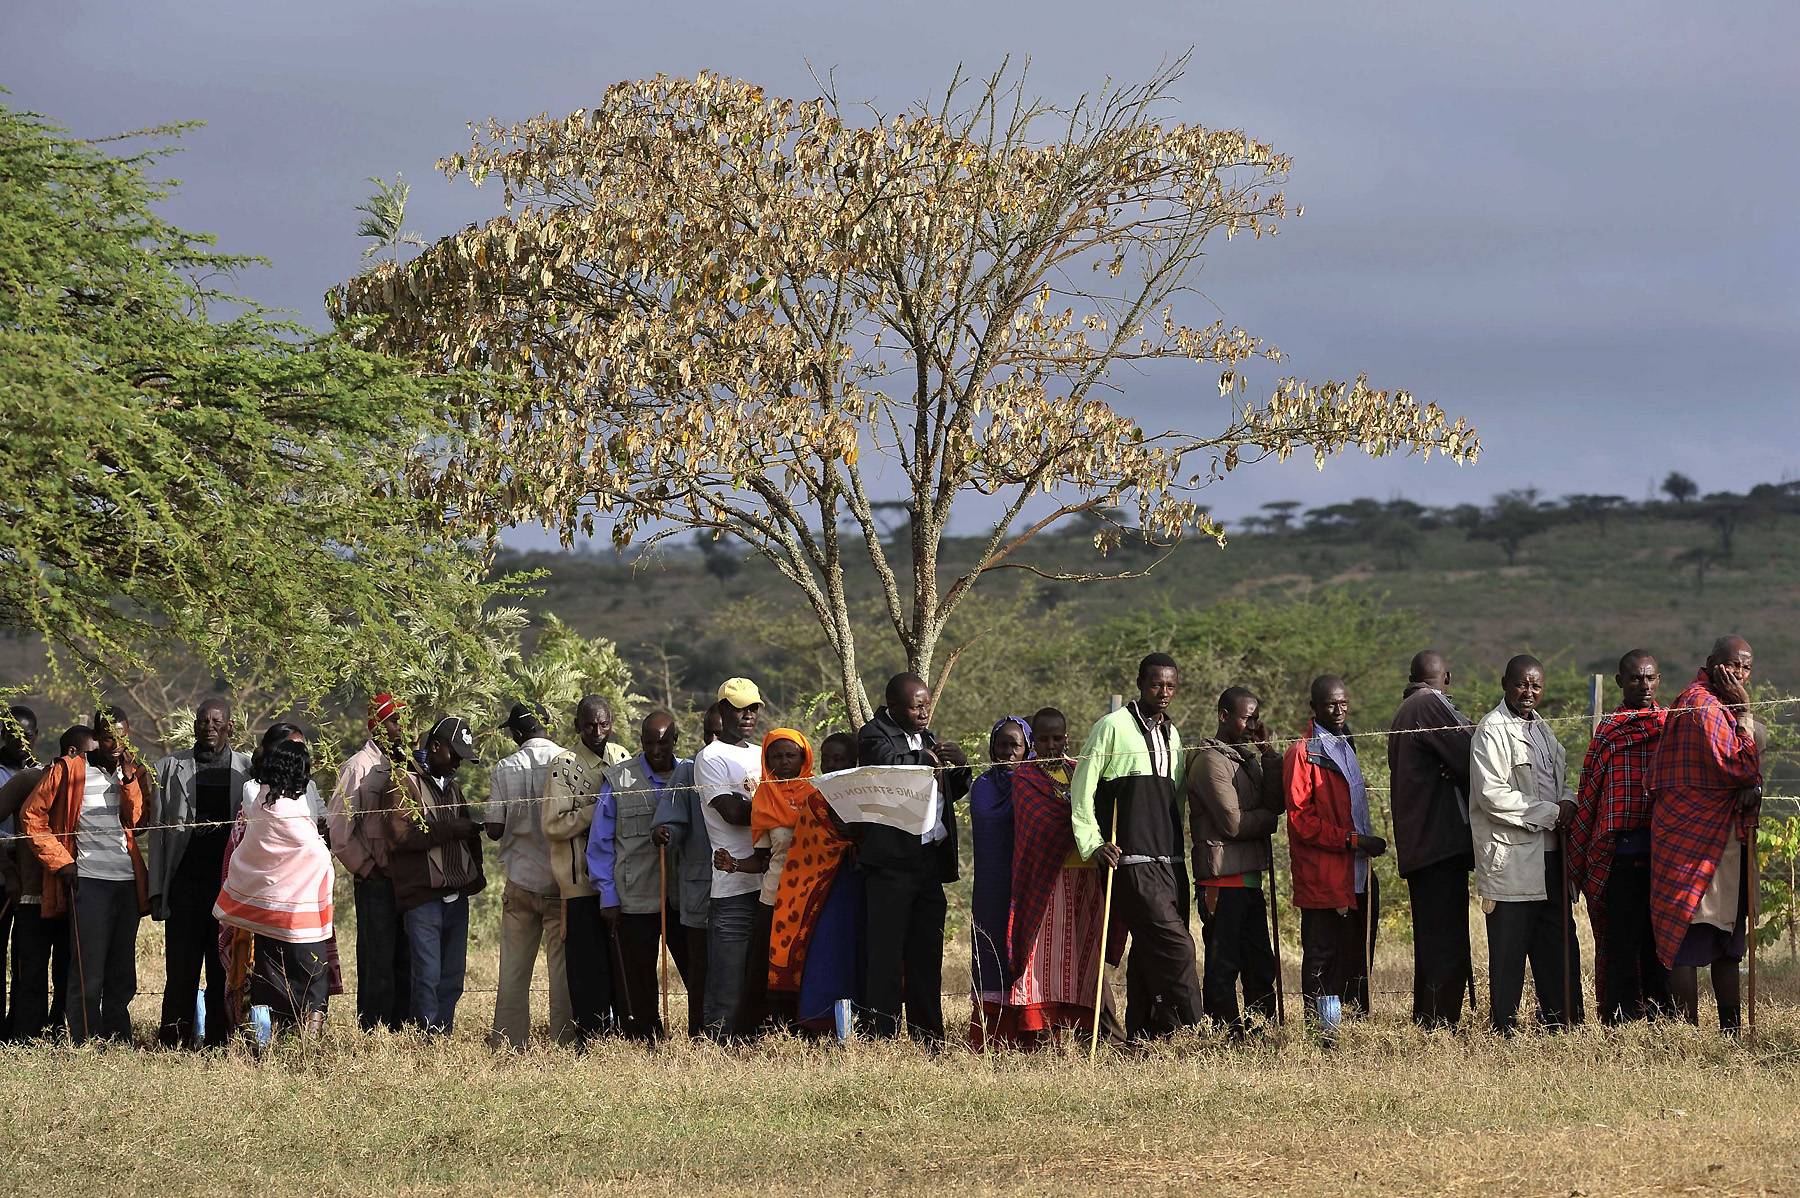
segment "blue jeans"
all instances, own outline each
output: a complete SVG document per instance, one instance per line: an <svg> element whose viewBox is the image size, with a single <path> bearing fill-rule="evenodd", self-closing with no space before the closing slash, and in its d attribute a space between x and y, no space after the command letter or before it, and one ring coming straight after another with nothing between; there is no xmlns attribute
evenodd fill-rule
<svg viewBox="0 0 1800 1198"><path fill-rule="evenodd" d="M704 1016L707 1034L716 1040L728 1039L742 1033L739 1024L750 938L760 900L758 892L752 891L746 894L712 898L710 908Z"/></svg>
<svg viewBox="0 0 1800 1198"><path fill-rule="evenodd" d="M468 937L469 903L465 895L447 903L436 896L404 913L403 922L410 946L411 986L410 1021L428 1032L448 1034L453 1030L455 1010L464 988Z"/></svg>

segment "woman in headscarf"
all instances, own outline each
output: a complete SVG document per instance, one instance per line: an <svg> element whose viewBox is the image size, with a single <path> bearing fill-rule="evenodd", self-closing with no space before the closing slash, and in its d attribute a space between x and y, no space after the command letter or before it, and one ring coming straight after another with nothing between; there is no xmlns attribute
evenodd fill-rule
<svg viewBox="0 0 1800 1198"><path fill-rule="evenodd" d="M853 859L854 844L849 831L811 782L813 774L810 753L792 778L783 778L777 769L787 763L766 754L763 787L779 787L782 803L796 807L791 838L777 888L769 947L767 984L772 1001L791 1011L802 1032L817 1034L833 1028L835 1005L842 1000L860 999L861 933L866 914L862 875L844 866Z"/></svg>
<svg viewBox="0 0 1800 1198"><path fill-rule="evenodd" d="M795 1021L791 994L771 990L769 982L773 927L781 878L795 838L795 825L808 795L815 792L810 780L813 775L813 750L805 734L790 728L777 728L764 735L762 779L752 797L751 820L752 845L769 853L762 884L758 916L747 961L744 1000L748 1033L764 1022L775 1028L787 1028Z"/></svg>
<svg viewBox="0 0 1800 1198"><path fill-rule="evenodd" d="M1032 1046L1047 1044L1058 1030L1092 1028L1094 996L1102 951L1103 880L1097 869L1081 860L1073 838L1069 792L1073 763L1066 759L1067 727L1064 715L1055 708L1043 708L1032 718L1031 729L1037 756L1014 771L1011 790L1013 827L1011 866L1012 903L1007 945L1010 983L1005 997L1006 1029L1012 1041Z"/></svg>
<svg viewBox="0 0 1800 1198"><path fill-rule="evenodd" d="M1014 1018L1007 1005L1010 976L1007 957L1009 914L1013 896L1012 863L1014 847L1013 791L1016 767L1028 757L1032 748L1031 725L1021 716L1006 716L992 727L989 744L990 767L972 784L969 800L974 868L971 935L971 987L975 1001L970 1031L971 1044L979 1049L991 1040L1012 1041L1015 1037Z"/></svg>
<svg viewBox="0 0 1800 1198"><path fill-rule="evenodd" d="M329 947L332 935L334 873L330 851L319 829L317 812L308 802L312 761L305 741L284 737L267 744L245 789L240 839L229 855L225 881L213 911L221 924L250 935L249 1004L267 1006L276 1027L302 1025L307 1036L322 1030L330 982Z"/></svg>

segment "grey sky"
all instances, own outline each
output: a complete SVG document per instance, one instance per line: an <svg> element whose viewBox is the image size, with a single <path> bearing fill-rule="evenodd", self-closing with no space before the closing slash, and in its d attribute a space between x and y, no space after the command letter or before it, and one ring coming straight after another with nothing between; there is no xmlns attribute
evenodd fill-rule
<svg viewBox="0 0 1800 1198"><path fill-rule="evenodd" d="M1709 490L1800 476L1794 347L1800 343L1800 147L1791 133L1800 114L1800 5L1768 0L1722 5L1445 2L1077 5L918 0L905 4L346 3L334 0L275 6L172 0L9 0L0 11L0 77L13 105L44 111L84 136L172 120L203 119L172 171L186 183L169 209L175 219L275 265L246 279L248 293L321 325L323 291L360 267L352 208L367 192L365 176L402 171L415 185L410 225L433 237L497 211L498 194L438 177L433 160L466 145L466 120L573 110L617 79L711 68L796 94L813 94L805 63L836 70L841 94L897 105L941 87L959 61L984 70L1007 54L1031 57L1035 90L1054 98L1149 73L1167 53L1198 46L1180 89L1182 119L1248 130L1296 159L1289 195L1307 209L1276 241L1219 246L1200 284L1230 318L1290 350L1292 371L1311 377L1368 374L1472 418L1487 447L1477 467L1339 458L1318 474L1306 463L1244 471L1208 495L1227 516L1282 497L1320 504L1363 494L1474 502L1514 486L1641 495L1669 469L1685 470ZM1218 402L1206 374L1160 372L1128 382L1127 408L1149 424L1211 427Z"/></svg>

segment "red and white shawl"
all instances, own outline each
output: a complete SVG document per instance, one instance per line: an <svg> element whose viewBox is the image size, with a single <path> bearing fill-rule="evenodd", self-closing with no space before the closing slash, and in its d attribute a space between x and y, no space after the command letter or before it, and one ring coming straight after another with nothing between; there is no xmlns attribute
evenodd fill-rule
<svg viewBox="0 0 1800 1198"><path fill-rule="evenodd" d="M289 943L315 943L332 938L334 875L330 851L319 831L313 812L303 798L279 798L269 805L247 793L243 807L244 835L230 856L223 887L213 909L214 916L223 924Z"/></svg>

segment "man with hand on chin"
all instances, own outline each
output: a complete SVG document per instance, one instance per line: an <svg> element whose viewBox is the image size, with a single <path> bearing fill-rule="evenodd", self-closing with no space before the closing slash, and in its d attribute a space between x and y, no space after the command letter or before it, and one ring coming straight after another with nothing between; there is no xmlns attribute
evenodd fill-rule
<svg viewBox="0 0 1800 1198"><path fill-rule="evenodd" d="M1698 1023L1697 969L1709 967L1722 1031L1733 1033L1739 1028L1739 963L1746 949L1747 878L1744 846L1752 844L1762 796L1762 731L1748 709L1753 657L1750 643L1735 635L1718 638L1704 666L1672 707L1648 779L1652 799L1650 909L1658 959L1669 968L1674 1002L1689 1023Z"/></svg>

